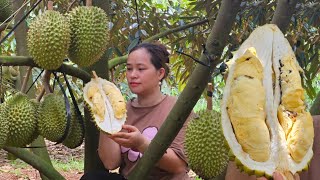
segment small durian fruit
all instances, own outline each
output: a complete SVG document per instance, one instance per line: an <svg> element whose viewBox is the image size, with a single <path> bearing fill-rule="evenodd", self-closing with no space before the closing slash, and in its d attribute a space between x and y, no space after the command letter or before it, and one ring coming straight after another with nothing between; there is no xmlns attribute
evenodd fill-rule
<svg viewBox="0 0 320 180"><path fill-rule="evenodd" d="M69 59L76 64L82 67L86 67L91 65L98 61L104 53L107 47L109 32L107 28L108 19L106 13L100 8L92 6L80 6L73 9L68 15L69 22L71 26L71 44L69 50Z"/></svg>
<svg viewBox="0 0 320 180"><path fill-rule="evenodd" d="M83 143L84 135L84 128L80 121L80 120L76 112L74 106L72 109L72 114L71 125L69 133L66 138L62 143L64 145L69 148L73 149L79 146ZM82 116L81 114L78 115ZM83 116L82 119L84 119ZM83 121L82 123L84 123Z"/></svg>
<svg viewBox="0 0 320 180"><path fill-rule="evenodd" d="M61 140L63 137L67 128L67 113L66 108L64 96L52 93L51 93L46 95L45 95L43 100L40 104L40 105L38 109L39 116L38 129L40 135L53 142L57 142ZM70 130L71 121L72 117L70 120L69 128ZM70 106L71 108L71 103Z"/></svg>
<svg viewBox="0 0 320 180"><path fill-rule="evenodd" d="M9 130L9 124L8 120L5 117L5 103L1 103L3 104L0 104L0 149L5 145L7 138Z"/></svg>
<svg viewBox="0 0 320 180"><path fill-rule="evenodd" d="M51 10L47 10L42 14L38 16L31 22L30 27L27 34L27 44L28 50L34 61L37 65L44 69L49 70L54 70L58 68L63 64L63 60L67 57L68 49L71 41L70 28L69 24L67 20L63 15L56 11Z"/></svg>
<svg viewBox="0 0 320 180"><path fill-rule="evenodd" d="M18 92L5 102L5 108L4 117L9 123L9 130L7 139L6 144L8 146L23 147L29 144L38 136L37 131L37 123L36 114L37 112L35 107L25 93Z"/></svg>
<svg viewBox="0 0 320 180"><path fill-rule="evenodd" d="M93 71L94 77L90 82L86 84L83 90L84 98L86 105L89 109L93 120L99 129L108 134L112 134L118 132L122 129L122 125L125 123L126 117L126 104L124 98L119 90L115 84L104 79L100 78Z"/></svg>
<svg viewBox="0 0 320 180"><path fill-rule="evenodd" d="M199 111L198 115L199 117L191 120L188 125L186 131L185 144L185 148L189 163L190 167L196 174L202 178L207 179L212 179L221 174L227 166L229 158L228 155L229 150L224 137L221 124L221 113L211 110Z"/></svg>
<svg viewBox="0 0 320 180"><path fill-rule="evenodd" d="M6 19L10 17L13 12L12 9L11 1L9 0L0 0L0 22L4 22Z"/></svg>

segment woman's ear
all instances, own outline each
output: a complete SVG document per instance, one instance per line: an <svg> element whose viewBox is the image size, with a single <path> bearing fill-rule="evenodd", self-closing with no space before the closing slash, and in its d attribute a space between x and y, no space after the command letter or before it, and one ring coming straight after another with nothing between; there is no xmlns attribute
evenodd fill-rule
<svg viewBox="0 0 320 180"><path fill-rule="evenodd" d="M163 79L165 75L165 69L163 68L161 68L158 70L159 74L158 75L159 81Z"/></svg>

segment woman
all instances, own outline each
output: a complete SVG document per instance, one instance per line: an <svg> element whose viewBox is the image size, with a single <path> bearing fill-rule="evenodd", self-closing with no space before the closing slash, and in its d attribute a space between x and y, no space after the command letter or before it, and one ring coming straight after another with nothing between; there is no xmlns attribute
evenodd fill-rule
<svg viewBox="0 0 320 180"><path fill-rule="evenodd" d="M146 150L150 143L176 102L176 98L162 94L160 87L162 80L168 75L169 69L166 63L169 63L169 53L163 45L150 43L142 43L131 50L128 55L126 75L130 90L138 96L127 103L127 120L125 125L123 125L123 131L110 135L100 133L98 153L106 169L111 170L116 169L120 166L120 173L125 179ZM148 178L142 177L142 179L172 179L182 180L189 179L188 174L188 170L186 159L183 148L183 143L186 125L186 122L184 126L180 131L166 152L155 166Z"/></svg>
<svg viewBox="0 0 320 180"><path fill-rule="evenodd" d="M295 175L295 180L316 180L320 179L320 172L318 168L320 163L320 143L319 145L320 137L320 130L319 132L320 126L320 115L315 115L317 116L313 116L314 132L314 137L313 152L314 154L309 167L308 171L304 171L300 173ZM254 176L249 176L246 174L240 171L233 162L230 162L227 169L226 180L266 180L266 178L262 177L261 178L257 178ZM280 174L276 172L273 176L273 180L284 180Z"/></svg>

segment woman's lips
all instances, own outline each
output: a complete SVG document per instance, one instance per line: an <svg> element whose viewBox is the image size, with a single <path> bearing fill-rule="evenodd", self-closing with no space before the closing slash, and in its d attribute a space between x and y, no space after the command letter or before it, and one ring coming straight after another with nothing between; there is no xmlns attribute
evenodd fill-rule
<svg viewBox="0 0 320 180"><path fill-rule="evenodd" d="M130 85L132 87L136 87L140 84L139 83L131 82Z"/></svg>

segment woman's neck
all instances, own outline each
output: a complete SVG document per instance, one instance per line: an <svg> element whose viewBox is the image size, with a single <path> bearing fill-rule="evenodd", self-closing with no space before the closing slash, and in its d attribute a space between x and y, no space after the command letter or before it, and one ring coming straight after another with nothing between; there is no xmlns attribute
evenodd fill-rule
<svg viewBox="0 0 320 180"><path fill-rule="evenodd" d="M162 101L164 99L165 95L160 92L162 91L155 92L151 94L143 95L138 95L138 96L136 100L137 106L143 107L147 107L155 105Z"/></svg>

